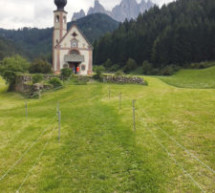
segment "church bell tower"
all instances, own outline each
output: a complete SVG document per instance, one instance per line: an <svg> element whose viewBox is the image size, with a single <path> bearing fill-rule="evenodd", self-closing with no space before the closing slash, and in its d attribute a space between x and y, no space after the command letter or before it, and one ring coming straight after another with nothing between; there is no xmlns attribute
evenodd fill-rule
<svg viewBox="0 0 215 193"><path fill-rule="evenodd" d="M67 0L54 0L55 5L57 6L57 10L54 11L54 23L53 40L53 63L55 63L54 60L55 62L54 54L54 50L55 48L62 39L67 32L67 13L64 9L67 3ZM59 71L60 69L59 63L56 67L56 65L53 65L53 69Z"/></svg>
<svg viewBox="0 0 215 193"><path fill-rule="evenodd" d="M68 12L64 11L64 7L66 6L67 2L67 0L55 0L55 3L57 7L57 9L58 10L54 11L54 28L53 41L53 46L56 46L58 43L63 37L67 32L67 13Z"/></svg>

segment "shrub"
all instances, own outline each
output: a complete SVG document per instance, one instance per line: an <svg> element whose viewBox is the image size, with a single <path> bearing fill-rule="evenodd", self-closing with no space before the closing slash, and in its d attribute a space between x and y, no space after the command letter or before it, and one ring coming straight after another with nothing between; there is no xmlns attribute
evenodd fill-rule
<svg viewBox="0 0 215 193"><path fill-rule="evenodd" d="M42 74L36 74L34 75L33 75L32 79L33 83L38 83L42 81L43 81L44 78Z"/></svg>
<svg viewBox="0 0 215 193"><path fill-rule="evenodd" d="M111 72L115 72L119 70L120 68L121 67L117 64L113 64L115 65L111 66L110 70Z"/></svg>
<svg viewBox="0 0 215 193"><path fill-rule="evenodd" d="M150 74L151 74L152 70L152 64L147 61L144 61L142 65L142 73L147 75Z"/></svg>
<svg viewBox="0 0 215 193"><path fill-rule="evenodd" d="M215 62L202 62L200 63L193 63L189 65L191 66L188 66L188 67L196 69L202 69L210 67L215 65Z"/></svg>
<svg viewBox="0 0 215 193"><path fill-rule="evenodd" d="M14 88L15 83L16 79L16 74L21 72L22 73L27 72L30 64L28 62L26 59L18 55L11 57L7 57L3 59L0 65L0 72L1 76L5 79L7 84L9 84L9 89L7 90L13 90Z"/></svg>
<svg viewBox="0 0 215 193"><path fill-rule="evenodd" d="M29 72L32 73L42 73L44 74L51 73L51 64L50 64L46 61L41 59L37 59L30 65Z"/></svg>
<svg viewBox="0 0 215 193"><path fill-rule="evenodd" d="M114 75L118 77L119 76L123 76L124 75L123 71L117 71Z"/></svg>
<svg viewBox="0 0 215 193"><path fill-rule="evenodd" d="M63 68L61 71L61 76L63 80L66 80L70 78L72 74L72 69L68 68Z"/></svg>
<svg viewBox="0 0 215 193"><path fill-rule="evenodd" d="M104 64L102 65L104 66L106 70L108 70L112 67L112 63L111 59L108 58Z"/></svg>
<svg viewBox="0 0 215 193"><path fill-rule="evenodd" d="M49 84L53 85L54 88L62 87L63 85L60 79L58 78L51 78L53 79L49 80Z"/></svg>
<svg viewBox="0 0 215 193"><path fill-rule="evenodd" d="M101 81L103 80L103 74L105 70L106 69L102 66L94 66L94 70L96 74L92 77L95 79Z"/></svg>
<svg viewBox="0 0 215 193"><path fill-rule="evenodd" d="M167 76L172 75L180 69L178 66L172 65L168 65L170 66L167 66L162 69L161 69L159 74L162 75L163 75Z"/></svg>
<svg viewBox="0 0 215 193"><path fill-rule="evenodd" d="M128 73L129 72L133 71L137 68L137 64L135 60L131 58L129 58L124 68L124 72Z"/></svg>

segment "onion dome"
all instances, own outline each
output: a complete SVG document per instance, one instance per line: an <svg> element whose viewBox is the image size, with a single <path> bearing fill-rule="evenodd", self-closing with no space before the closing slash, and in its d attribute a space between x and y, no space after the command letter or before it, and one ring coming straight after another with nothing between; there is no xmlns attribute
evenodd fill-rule
<svg viewBox="0 0 215 193"><path fill-rule="evenodd" d="M63 12L65 5L66 7L67 1L68 0L54 0L55 5L57 6L57 10L62 10Z"/></svg>

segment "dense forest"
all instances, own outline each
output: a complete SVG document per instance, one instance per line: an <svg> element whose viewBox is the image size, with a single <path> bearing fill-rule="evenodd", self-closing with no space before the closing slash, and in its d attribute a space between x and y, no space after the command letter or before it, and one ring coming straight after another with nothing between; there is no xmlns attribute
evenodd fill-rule
<svg viewBox="0 0 215 193"><path fill-rule="evenodd" d="M133 67L137 68L145 64L146 65L150 64L153 69L160 69L171 65L183 67L192 62L198 62L215 60L215 0L178 0L178 1L171 3L160 8L156 6L138 17L137 20L126 21L119 26L119 28L112 33L107 34L94 44L95 50L94 55L95 63L99 65L105 63L114 64L120 68L125 67L126 63L129 59L134 63ZM132 66L130 68L132 71Z"/></svg>
<svg viewBox="0 0 215 193"><path fill-rule="evenodd" d="M0 29L0 50L1 52L0 57L0 61L4 56L9 56L15 53L21 54L31 60L40 57L47 59L51 63L52 43L52 36L53 28L40 29L36 28L25 28L17 30L10 30ZM101 14L94 14L80 19L75 22L80 28L89 40L91 43L105 34L105 33L114 31L118 27L119 23L108 16ZM68 22L68 28L69 29L74 22ZM14 46L19 49L14 49L13 46ZM1 41L3 38L4 42Z"/></svg>
<svg viewBox="0 0 215 193"><path fill-rule="evenodd" d="M14 45L12 41L8 40L4 39L6 38L0 37L0 60L4 58L6 56L11 56L15 54L25 55L24 54L24 52L15 45Z"/></svg>

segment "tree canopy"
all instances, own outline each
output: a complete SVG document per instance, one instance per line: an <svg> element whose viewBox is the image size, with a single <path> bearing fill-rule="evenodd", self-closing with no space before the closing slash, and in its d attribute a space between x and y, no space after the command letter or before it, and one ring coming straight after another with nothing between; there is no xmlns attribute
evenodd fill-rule
<svg viewBox="0 0 215 193"><path fill-rule="evenodd" d="M153 68L163 68L170 65L175 65L183 67L192 62L198 62L215 60L215 0L178 0L178 1L171 3L160 8L156 6L145 13L139 16L136 20L126 21L120 25L118 29L111 34L107 34L94 44L95 49L94 58L96 64L102 64L109 58L113 64L118 64L123 68L130 57L137 62L138 66L142 66L144 61L151 63Z"/></svg>

